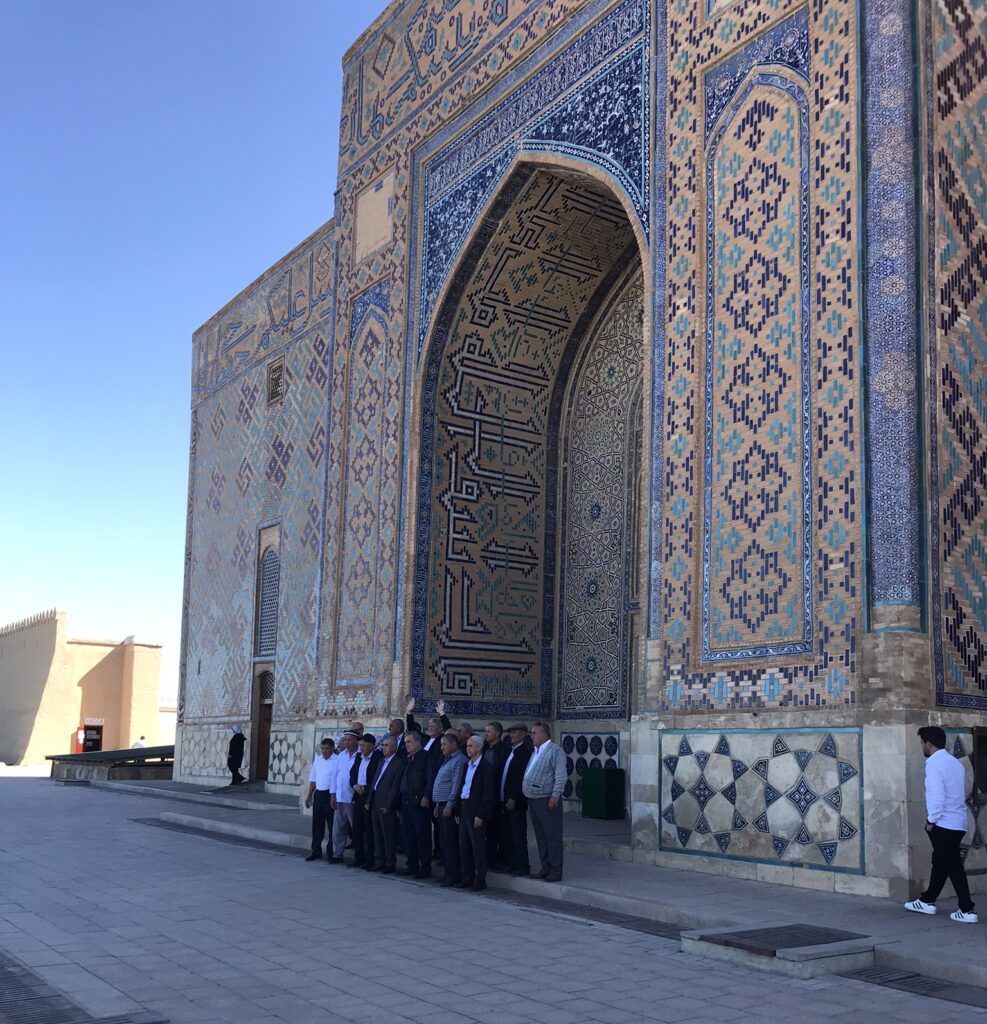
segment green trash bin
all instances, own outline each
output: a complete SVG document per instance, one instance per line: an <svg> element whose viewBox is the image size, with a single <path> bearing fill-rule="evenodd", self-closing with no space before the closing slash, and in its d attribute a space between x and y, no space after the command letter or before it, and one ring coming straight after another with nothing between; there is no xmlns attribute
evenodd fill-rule
<svg viewBox="0 0 987 1024"><path fill-rule="evenodd" d="M582 817L610 820L624 819L625 815L626 772L623 768L586 768L582 778Z"/></svg>

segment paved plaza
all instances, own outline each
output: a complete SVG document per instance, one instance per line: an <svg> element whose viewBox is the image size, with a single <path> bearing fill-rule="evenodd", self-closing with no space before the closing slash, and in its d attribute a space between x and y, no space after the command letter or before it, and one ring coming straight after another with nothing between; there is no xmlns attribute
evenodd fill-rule
<svg viewBox="0 0 987 1024"><path fill-rule="evenodd" d="M0 782L3 829L0 842L0 951L11 954L94 1016L152 1011L176 1023L345 1021L444 1024L455 1022L573 1024L584 1022L852 1021L875 1016L902 1022L966 1021L987 1016L983 1010L834 977L811 981L789 980L679 953L679 942L620 927L418 883L306 862L299 857L153 827L159 808L153 799L35 779L3 778ZM971 929L970 942L983 941L980 932Z"/></svg>

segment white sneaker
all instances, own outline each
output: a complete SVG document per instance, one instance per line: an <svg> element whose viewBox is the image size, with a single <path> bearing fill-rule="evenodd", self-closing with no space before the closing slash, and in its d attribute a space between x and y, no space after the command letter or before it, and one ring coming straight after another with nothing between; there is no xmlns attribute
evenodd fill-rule
<svg viewBox="0 0 987 1024"><path fill-rule="evenodd" d="M924 902L919 898L904 904L904 908L909 911L925 914L933 915L937 913L937 909L935 905Z"/></svg>
<svg viewBox="0 0 987 1024"><path fill-rule="evenodd" d="M978 916L975 911L965 912L958 910L949 915L951 920L962 923L978 923Z"/></svg>

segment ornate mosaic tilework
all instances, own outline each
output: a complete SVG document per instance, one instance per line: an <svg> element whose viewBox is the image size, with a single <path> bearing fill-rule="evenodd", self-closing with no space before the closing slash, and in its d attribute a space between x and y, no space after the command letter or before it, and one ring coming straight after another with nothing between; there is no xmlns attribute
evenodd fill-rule
<svg viewBox="0 0 987 1024"><path fill-rule="evenodd" d="M304 732L296 730L290 731L272 731L271 736L268 781L276 785L296 786L303 781L305 769L311 765L311 758L306 756L304 749Z"/></svg>
<svg viewBox="0 0 987 1024"><path fill-rule="evenodd" d="M658 704L667 709L818 706L856 701L856 650L860 619L860 471L855 226L857 222L855 8L849 0L814 1L804 12L785 2L771 10L747 0L719 19L704 24L694 5L674 5L667 10L667 74L665 134L665 286L657 306L666 331L656 339L665 380L660 384L662 481L660 492L662 525L656 536L662 569L653 600L660 604L664 688ZM760 64L772 52L773 26L784 22L796 51L801 17L808 21L808 123L809 353L797 372L807 371L812 433L809 468L813 491L811 539L812 648L803 662L708 671L702 667L697 574L703 560L696 539L703 537L703 488L697 460L704 334L711 317L700 282L701 172L715 144L716 118L709 124L705 82L709 70L734 66L746 84L765 73L791 79L791 62ZM748 592L736 596L753 607L770 601L779 579L774 569L760 578L752 574ZM742 281L732 293L725 289L719 308L741 308L746 297ZM751 150L736 163L738 188L755 154ZM735 75L718 70L709 81L735 82ZM795 429L802 442L805 416ZM725 169L724 185L733 188Z"/></svg>
<svg viewBox="0 0 987 1024"><path fill-rule="evenodd" d="M749 61L762 59L808 73L807 17L799 13L762 36L757 46L706 75L706 124L717 124L707 142L707 300L702 657L708 661L808 653L812 640L811 494L808 215L808 113L803 81L774 71L753 73L735 98Z"/></svg>
<svg viewBox="0 0 987 1024"><path fill-rule="evenodd" d="M629 629L633 540L631 530L635 475L640 471L640 447L644 296L641 275L638 271L596 329L573 372L565 433L561 517L560 617L558 634L559 682L556 713L560 718L572 715L626 717L630 650Z"/></svg>
<svg viewBox="0 0 987 1024"><path fill-rule="evenodd" d="M866 21L866 233L867 285L865 322L869 381L867 418L869 458L868 473L869 508L870 590L873 629L886 624L920 626L922 594L919 440L916 407L919 380L916 297L917 233L914 146L917 130L913 98L912 7L908 0L869 0L864 5ZM890 606L911 606L904 618L890 615Z"/></svg>
<svg viewBox="0 0 987 1024"><path fill-rule="evenodd" d="M947 730L947 750L963 762L965 770L965 790L968 794L967 805L970 811L970 826L962 844L965 868L968 874L987 874L987 810L974 799L974 772L971 754L973 748L972 733L967 730Z"/></svg>
<svg viewBox="0 0 987 1024"><path fill-rule="evenodd" d="M191 470L187 591L181 701L184 721L220 716L249 716L258 564L258 526L272 519L280 520L280 576L275 715L306 715L315 707L315 668L324 477L326 383L330 372L332 321L327 322L321 289L308 290L324 250L325 237L316 236L259 282L196 336L196 402ZM266 406L264 341L285 359L285 391L280 404ZM236 336L256 346L241 362L215 359L228 322L237 325Z"/></svg>
<svg viewBox="0 0 987 1024"><path fill-rule="evenodd" d="M550 708L555 565L555 444L551 437L553 419L557 427L561 389L574 353L593 313L636 247L621 205L593 184L563 181L543 171L519 176L519 192L501 218L491 239L479 239L462 292L449 296L429 354L422 414L412 691L416 696L457 698L463 713L539 714Z"/></svg>
<svg viewBox="0 0 987 1024"><path fill-rule="evenodd" d="M347 437L348 469L344 482L343 531L335 671L336 685L373 687L380 672L386 671L390 661L390 632L392 628L392 588L378 578L382 534L393 536L392 525L397 509L397 489L395 479L384 475L385 459L395 455L394 436L387 437L389 413L392 432L396 409L388 407L386 358L394 353L388 344L390 281L385 279L357 297L351 309L348 390L350 397ZM383 658L377 642L385 636Z"/></svg>
<svg viewBox="0 0 987 1024"><path fill-rule="evenodd" d="M934 643L937 704L948 706L987 709L987 604L982 583L987 572L987 317L987 93L984 57L987 41L987 6L983 0L970 0L949 4L934 0L929 5L930 176L930 382L934 382L929 404L932 500L931 551Z"/></svg>
<svg viewBox="0 0 987 1024"><path fill-rule="evenodd" d="M566 756L567 780L563 794L563 800L578 802L582 800L582 778L587 768L616 768L620 766L620 733L574 733L568 732L560 734L560 744Z"/></svg>
<svg viewBox="0 0 987 1024"><path fill-rule="evenodd" d="M792 730L663 731L660 739L660 849L720 858L791 864L801 867L856 873L864 872L862 733L855 728L828 731Z"/></svg>

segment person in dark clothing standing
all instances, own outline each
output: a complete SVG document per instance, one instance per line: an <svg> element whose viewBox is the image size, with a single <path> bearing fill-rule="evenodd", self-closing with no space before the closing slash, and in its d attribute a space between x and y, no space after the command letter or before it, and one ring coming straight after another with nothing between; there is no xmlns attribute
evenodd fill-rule
<svg viewBox="0 0 987 1024"><path fill-rule="evenodd" d="M511 726L509 730L511 747L499 780L499 802L502 808L502 832L507 844L508 859L512 875L527 877L530 872L527 831L527 802L522 789L523 777L533 749L528 741L528 727L521 722Z"/></svg>
<svg viewBox="0 0 987 1024"><path fill-rule="evenodd" d="M495 797L494 804L487 825L487 845L488 865L490 870L508 869L510 860L509 843L503 829L501 801ZM485 739L483 757L491 766L494 772L495 786L499 788L499 783L503 773L503 768L510 749L510 743L505 745L502 725L498 720L487 723L484 733Z"/></svg>
<svg viewBox="0 0 987 1024"><path fill-rule="evenodd" d="M462 879L459 887L479 891L486 889L487 856L486 827L495 802L496 784L494 771L490 763L483 758L483 738L474 735L467 743L467 755L469 759L456 807L456 815L459 828L461 869Z"/></svg>
<svg viewBox="0 0 987 1024"><path fill-rule="evenodd" d="M401 781L403 777L404 761L397 755L395 739L391 734L383 738L381 749L382 757L369 793L371 815L374 829L374 863L370 870L391 874L395 873L398 824L398 813L401 802Z"/></svg>
<svg viewBox="0 0 987 1024"><path fill-rule="evenodd" d="M232 775L231 785L237 785L246 781L245 777L240 773L240 768L243 762L245 743L245 737L240 726L236 725L232 727L233 735L229 744L227 766Z"/></svg>
<svg viewBox="0 0 987 1024"><path fill-rule="evenodd" d="M455 886L461 883L458 826L452 812L459 794L468 759L459 749L458 740L455 731L449 730L441 739L443 759L433 783L432 798L434 809L434 818L438 822L444 872L440 885L445 888Z"/></svg>
<svg viewBox="0 0 987 1024"><path fill-rule="evenodd" d="M435 766L433 758L423 750L421 733L408 731L405 735L406 755L405 769L401 784L403 845L407 860L406 867L399 873L425 879L431 875L431 853L432 829L430 812L432 787L435 775Z"/></svg>
<svg viewBox="0 0 987 1024"><path fill-rule="evenodd" d="M350 782L353 792L352 844L354 851L354 859L350 866L370 869L374 861L373 827L369 807L369 793L375 779L379 765L383 758L382 752L376 749L376 739L374 735L364 733L359 740L359 752L351 768Z"/></svg>
<svg viewBox="0 0 987 1024"><path fill-rule="evenodd" d="M439 700L436 704L436 715L428 719L427 735L423 737L423 749L432 759L433 779L437 774L443 759L441 742L443 734L451 729L451 724L445 713L445 701ZM441 841L439 821L436 817L433 821L433 860L442 861L444 852ZM417 701L411 697L406 708L406 732L421 731L418 723L413 714Z"/></svg>

